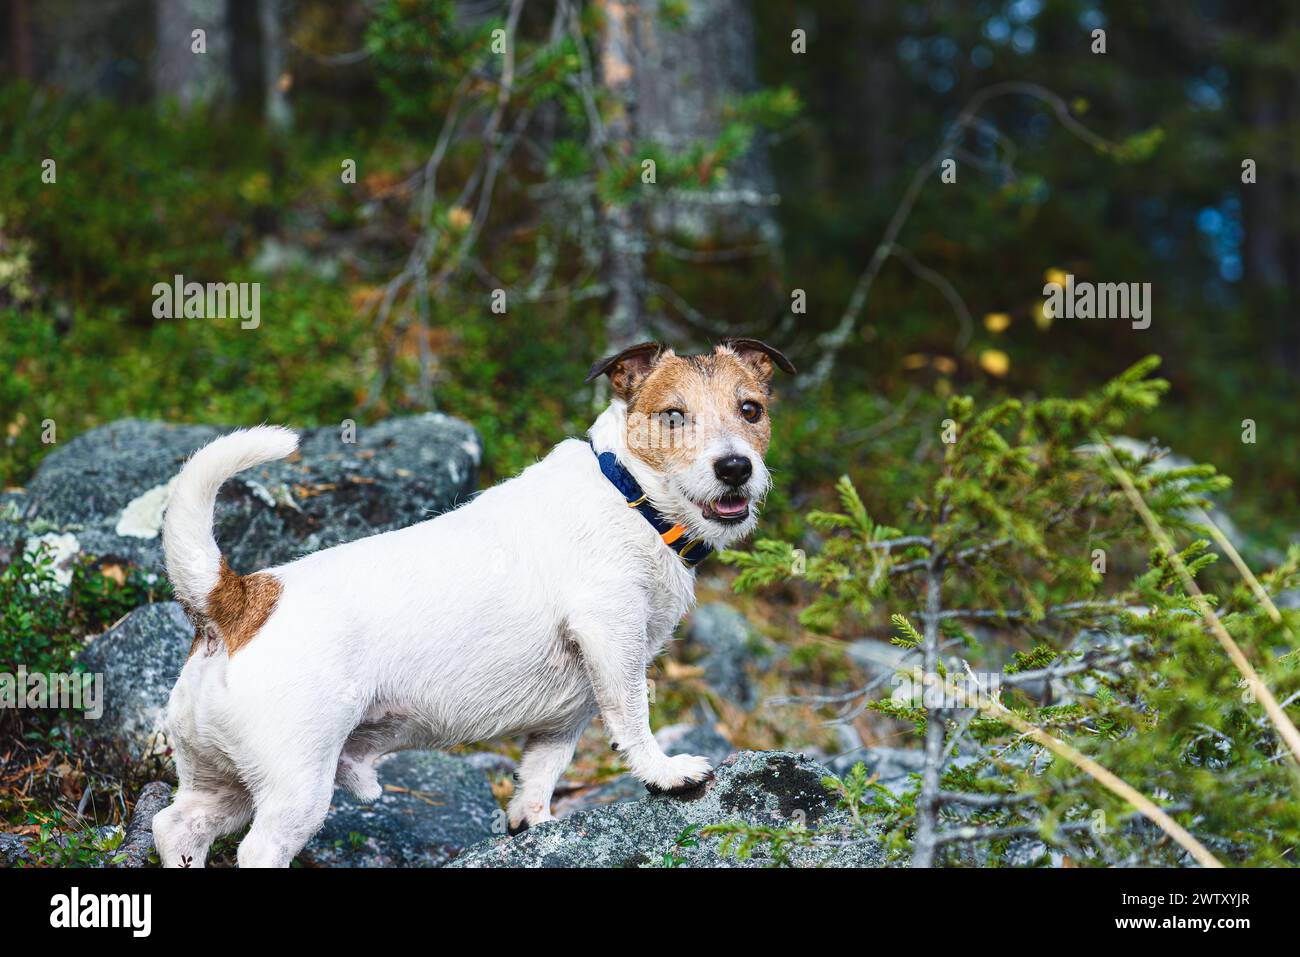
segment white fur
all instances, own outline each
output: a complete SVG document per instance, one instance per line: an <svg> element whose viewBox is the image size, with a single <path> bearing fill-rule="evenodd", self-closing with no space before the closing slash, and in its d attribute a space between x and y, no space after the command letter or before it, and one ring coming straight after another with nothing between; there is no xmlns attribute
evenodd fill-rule
<svg viewBox="0 0 1300 957"><path fill-rule="evenodd" d="M523 473L433 520L325 550L270 570L284 587L276 608L258 634L231 658L217 641L188 660L170 698L167 720L182 783L175 803L156 818L153 831L165 866L201 866L212 840L254 821L238 852L240 866L286 866L321 825L337 783L368 801L380 796L374 761L386 752L412 747L431 748L509 736L527 736L509 816L512 826L550 821L552 792L590 718L598 714L634 776L667 790L704 780L710 769L704 757L665 754L650 732L645 670L694 601L694 576L604 476L586 441L568 440ZM264 427L221 437L194 456L180 475L165 521L164 546L176 591L200 612L221 560L210 530L218 485L237 470L288 453L296 446L292 432ZM752 529L754 515L737 527L706 521L694 504L722 491L712 480L711 463L726 436L712 438L694 466L681 476L658 475L626 453L623 403L616 401L598 418L590 433L597 448L617 453L659 507L719 547ZM756 468L750 494L765 492L768 480L758 455L745 446Z"/></svg>

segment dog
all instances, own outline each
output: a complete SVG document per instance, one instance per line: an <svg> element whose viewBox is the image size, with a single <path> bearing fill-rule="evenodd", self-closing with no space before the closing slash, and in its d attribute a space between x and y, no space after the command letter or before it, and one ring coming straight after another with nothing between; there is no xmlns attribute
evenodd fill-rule
<svg viewBox="0 0 1300 957"><path fill-rule="evenodd" d="M583 440L568 439L522 473L432 520L330 548L245 577L227 567L212 533L215 501L220 485L239 471L293 454L297 435L283 427L263 426L223 435L195 453L179 473L164 516L163 545L169 578L195 629L194 645L169 698L165 724L180 776L176 798L152 823L163 866L202 866L213 840L252 824L237 850L239 867L287 866L323 823L336 785L369 802L381 796L375 761L389 752L518 736L525 741L507 814L511 832L551 820L551 795L586 726L597 713L628 769L654 793L698 788L712 776L705 757L665 754L651 733L645 671L694 602L695 565L753 530L771 479L763 460L771 437L770 407L774 367L793 374L789 358L756 339L728 339L704 355L679 356L658 343L643 343L596 362L586 381L608 376L612 397Z"/></svg>

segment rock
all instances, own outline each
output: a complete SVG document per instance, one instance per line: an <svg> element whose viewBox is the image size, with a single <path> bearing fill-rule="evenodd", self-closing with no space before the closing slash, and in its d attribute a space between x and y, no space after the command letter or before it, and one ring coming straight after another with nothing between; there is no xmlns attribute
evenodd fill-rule
<svg viewBox="0 0 1300 957"><path fill-rule="evenodd" d="M430 412L357 427L355 443L344 443L336 426L302 430L299 455L240 473L221 489L216 514L216 535L231 566L242 574L285 562L316 550L418 522L456 506L475 491L482 447L474 429L461 421ZM0 524L0 551L10 548L19 537L51 536L68 554L88 553L162 572L160 526L172 480L191 453L229 428L122 419L76 437L46 457L24 493L7 493L2 506L18 520Z"/></svg>
<svg viewBox="0 0 1300 957"><path fill-rule="evenodd" d="M194 631L177 602L164 602L139 607L99 637L92 639L76 659L87 671L103 675L103 712L99 720L86 720L83 725L90 738L130 761L165 752L167 747L163 732L166 702L188 655Z"/></svg>
<svg viewBox="0 0 1300 957"><path fill-rule="evenodd" d="M707 757L713 765L718 765L725 761L735 750L730 742L713 725L680 723L661 728L655 735L655 739L662 749L670 755L685 754L694 754Z"/></svg>
<svg viewBox="0 0 1300 957"><path fill-rule="evenodd" d="M871 678L880 680L886 687L895 687L889 682L901 670L909 667L920 660L915 651L897 646L887 642L870 639L862 639L849 643L845 648L845 655Z"/></svg>
<svg viewBox="0 0 1300 957"><path fill-rule="evenodd" d="M30 861L30 855L28 846L30 839L22 835L0 832L0 864L6 867L15 867L21 862Z"/></svg>
<svg viewBox="0 0 1300 957"><path fill-rule="evenodd" d="M720 765L735 751L730 742L711 725L681 723L664 727L655 733L656 740L668 755L695 754L707 757L714 766ZM638 800L647 794L644 784L629 774L624 774L592 787L577 787L553 801L553 814L561 819L586 809L621 802Z"/></svg>
<svg viewBox="0 0 1300 957"><path fill-rule="evenodd" d="M517 767L517 762L508 756L494 752L485 751L481 752L474 752L462 755L465 762L490 778L513 774Z"/></svg>
<svg viewBox="0 0 1300 957"><path fill-rule="evenodd" d="M704 670L704 678L712 689L724 698L746 709L752 708L756 702L756 695L747 668L754 660L761 643L746 618L736 609L722 603L708 603L698 607L692 614L687 640L704 652L696 662Z"/></svg>
<svg viewBox="0 0 1300 957"><path fill-rule="evenodd" d="M583 811L612 804L636 801L646 796L647 792L644 784L629 774L623 774L591 787L577 786L568 793L556 798L552 806L554 815L558 818L567 818Z"/></svg>
<svg viewBox="0 0 1300 957"><path fill-rule="evenodd" d="M897 794L896 787L908 784L908 774L921 772L924 762L924 753L919 749L913 749L865 746L838 756L828 763L833 772L841 777L848 773L855 764L862 763L869 774L877 775L881 783Z"/></svg>
<svg viewBox="0 0 1300 957"><path fill-rule="evenodd" d="M462 758L437 752L404 752L385 758L379 766L379 778L385 789L379 800L367 806L338 790L324 826L297 858L304 865L319 867L441 867L470 845L507 830L505 814L496 804L485 776Z"/></svg>
<svg viewBox="0 0 1300 957"><path fill-rule="evenodd" d="M697 833L704 826L738 821L754 825L786 825L801 818L810 829L822 829L824 834L863 839L840 847L820 846L792 848L789 863L799 867L822 866L860 867L884 865L884 850L871 834L849 833L850 820L820 782L827 769L800 755L784 752L746 752L738 753L717 769L715 779L696 791L680 796L644 796L639 800L589 809L565 819L534 826L515 838L501 837L480 843L461 854L451 867L648 867L660 866L755 867L773 863L767 846L757 846L747 860L720 853L721 837Z"/></svg>

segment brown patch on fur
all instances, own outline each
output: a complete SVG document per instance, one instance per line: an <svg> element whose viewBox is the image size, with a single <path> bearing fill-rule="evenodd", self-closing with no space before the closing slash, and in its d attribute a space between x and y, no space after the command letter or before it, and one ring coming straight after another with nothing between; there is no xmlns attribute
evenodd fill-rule
<svg viewBox="0 0 1300 957"><path fill-rule="evenodd" d="M628 408L628 450L658 471L675 471L689 463L719 430L732 432L745 438L760 455L765 455L771 438L771 424L767 409L769 398L768 382L761 377L761 367L744 361L730 349L721 345L713 354L681 357L668 353L660 358L630 398ZM672 436L661 415L672 408L687 414L686 429L700 430L692 437ZM755 423L741 417L741 405L748 400L757 403L764 411Z"/></svg>
<svg viewBox="0 0 1300 957"><path fill-rule="evenodd" d="M272 574L261 572L242 577L230 569L223 556L221 562L218 580L208 595L205 619L215 625L224 640L228 655L232 656L255 636L274 610L283 589L282 584ZM203 623L199 622L190 654L193 655L203 641Z"/></svg>

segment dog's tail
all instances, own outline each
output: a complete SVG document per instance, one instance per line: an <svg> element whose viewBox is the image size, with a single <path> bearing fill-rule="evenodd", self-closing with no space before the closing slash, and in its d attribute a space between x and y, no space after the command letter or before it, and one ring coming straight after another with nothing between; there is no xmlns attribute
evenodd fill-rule
<svg viewBox="0 0 1300 957"><path fill-rule="evenodd" d="M215 500L221 484L244 469L289 456L297 448L298 440L296 433L282 427L265 425L236 431L216 439L195 453L184 466L176 480L167 505L163 526L163 546L167 572L179 601L194 612L207 613L207 597L220 577L222 560L213 532Z"/></svg>

